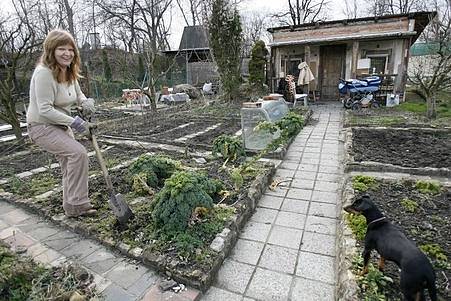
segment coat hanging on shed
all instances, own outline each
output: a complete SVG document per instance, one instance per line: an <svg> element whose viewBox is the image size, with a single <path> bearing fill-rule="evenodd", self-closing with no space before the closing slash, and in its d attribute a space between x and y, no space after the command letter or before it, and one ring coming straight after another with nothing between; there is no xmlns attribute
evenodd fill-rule
<svg viewBox="0 0 451 301"><path fill-rule="evenodd" d="M313 74L310 69L307 63L305 62L301 62L298 66L298 68L300 71L298 79L298 85L306 85L308 84L315 79Z"/></svg>

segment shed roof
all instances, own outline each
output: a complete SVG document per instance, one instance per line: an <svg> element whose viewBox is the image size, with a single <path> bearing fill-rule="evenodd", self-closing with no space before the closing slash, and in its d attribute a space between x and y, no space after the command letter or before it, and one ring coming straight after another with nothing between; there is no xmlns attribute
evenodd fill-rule
<svg viewBox="0 0 451 301"><path fill-rule="evenodd" d="M295 39L282 41L276 41L270 44L272 46L277 46L295 44L305 44L348 40L386 38L391 38L412 36L412 43L416 40L430 21L436 16L437 12L414 12L416 13L389 15L374 17L369 17L350 19L335 20L322 22L309 23L293 26L285 26L269 28L267 30L273 34L275 33L304 32L308 31L312 33L308 38ZM371 34L363 32L361 34L352 31L352 27L359 27L366 26L378 23L385 24L401 19L406 20L414 19L415 23L414 27L407 30L407 28L403 29L400 26L398 31L383 32ZM325 30L330 30L334 28L344 27L349 26L349 34L337 36L337 37L330 36L324 39L318 38L314 32Z"/></svg>
<svg viewBox="0 0 451 301"><path fill-rule="evenodd" d="M208 35L206 30L204 26L200 25L194 26L188 26L184 27L183 35L182 36L179 47L179 50L188 50L207 49L209 48Z"/></svg>

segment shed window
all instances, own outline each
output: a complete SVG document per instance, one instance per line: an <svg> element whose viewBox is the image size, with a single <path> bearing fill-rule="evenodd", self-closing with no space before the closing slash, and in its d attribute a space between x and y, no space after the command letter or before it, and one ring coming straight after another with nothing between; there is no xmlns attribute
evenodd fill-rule
<svg viewBox="0 0 451 301"><path fill-rule="evenodd" d="M377 74L384 74L386 73L387 61L388 57L386 56L379 56L375 57L369 57L370 59L370 73Z"/></svg>

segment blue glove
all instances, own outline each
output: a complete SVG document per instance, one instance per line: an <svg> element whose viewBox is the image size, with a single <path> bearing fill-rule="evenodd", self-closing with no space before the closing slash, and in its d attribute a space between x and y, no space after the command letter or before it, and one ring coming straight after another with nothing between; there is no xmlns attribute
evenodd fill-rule
<svg viewBox="0 0 451 301"><path fill-rule="evenodd" d="M77 115L74 119L74 121L70 124L71 128L72 128L79 133L89 136L90 134L90 130L93 129L94 129L98 126L94 123L91 123L84 120L78 116Z"/></svg>

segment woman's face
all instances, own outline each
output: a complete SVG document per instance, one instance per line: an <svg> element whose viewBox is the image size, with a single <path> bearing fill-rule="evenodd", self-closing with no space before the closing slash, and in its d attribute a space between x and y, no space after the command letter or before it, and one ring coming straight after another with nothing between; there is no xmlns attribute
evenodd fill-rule
<svg viewBox="0 0 451 301"><path fill-rule="evenodd" d="M73 60L74 56L74 48L69 44L65 44L67 45L62 45L57 47L54 54L57 62L61 67L69 67Z"/></svg>

